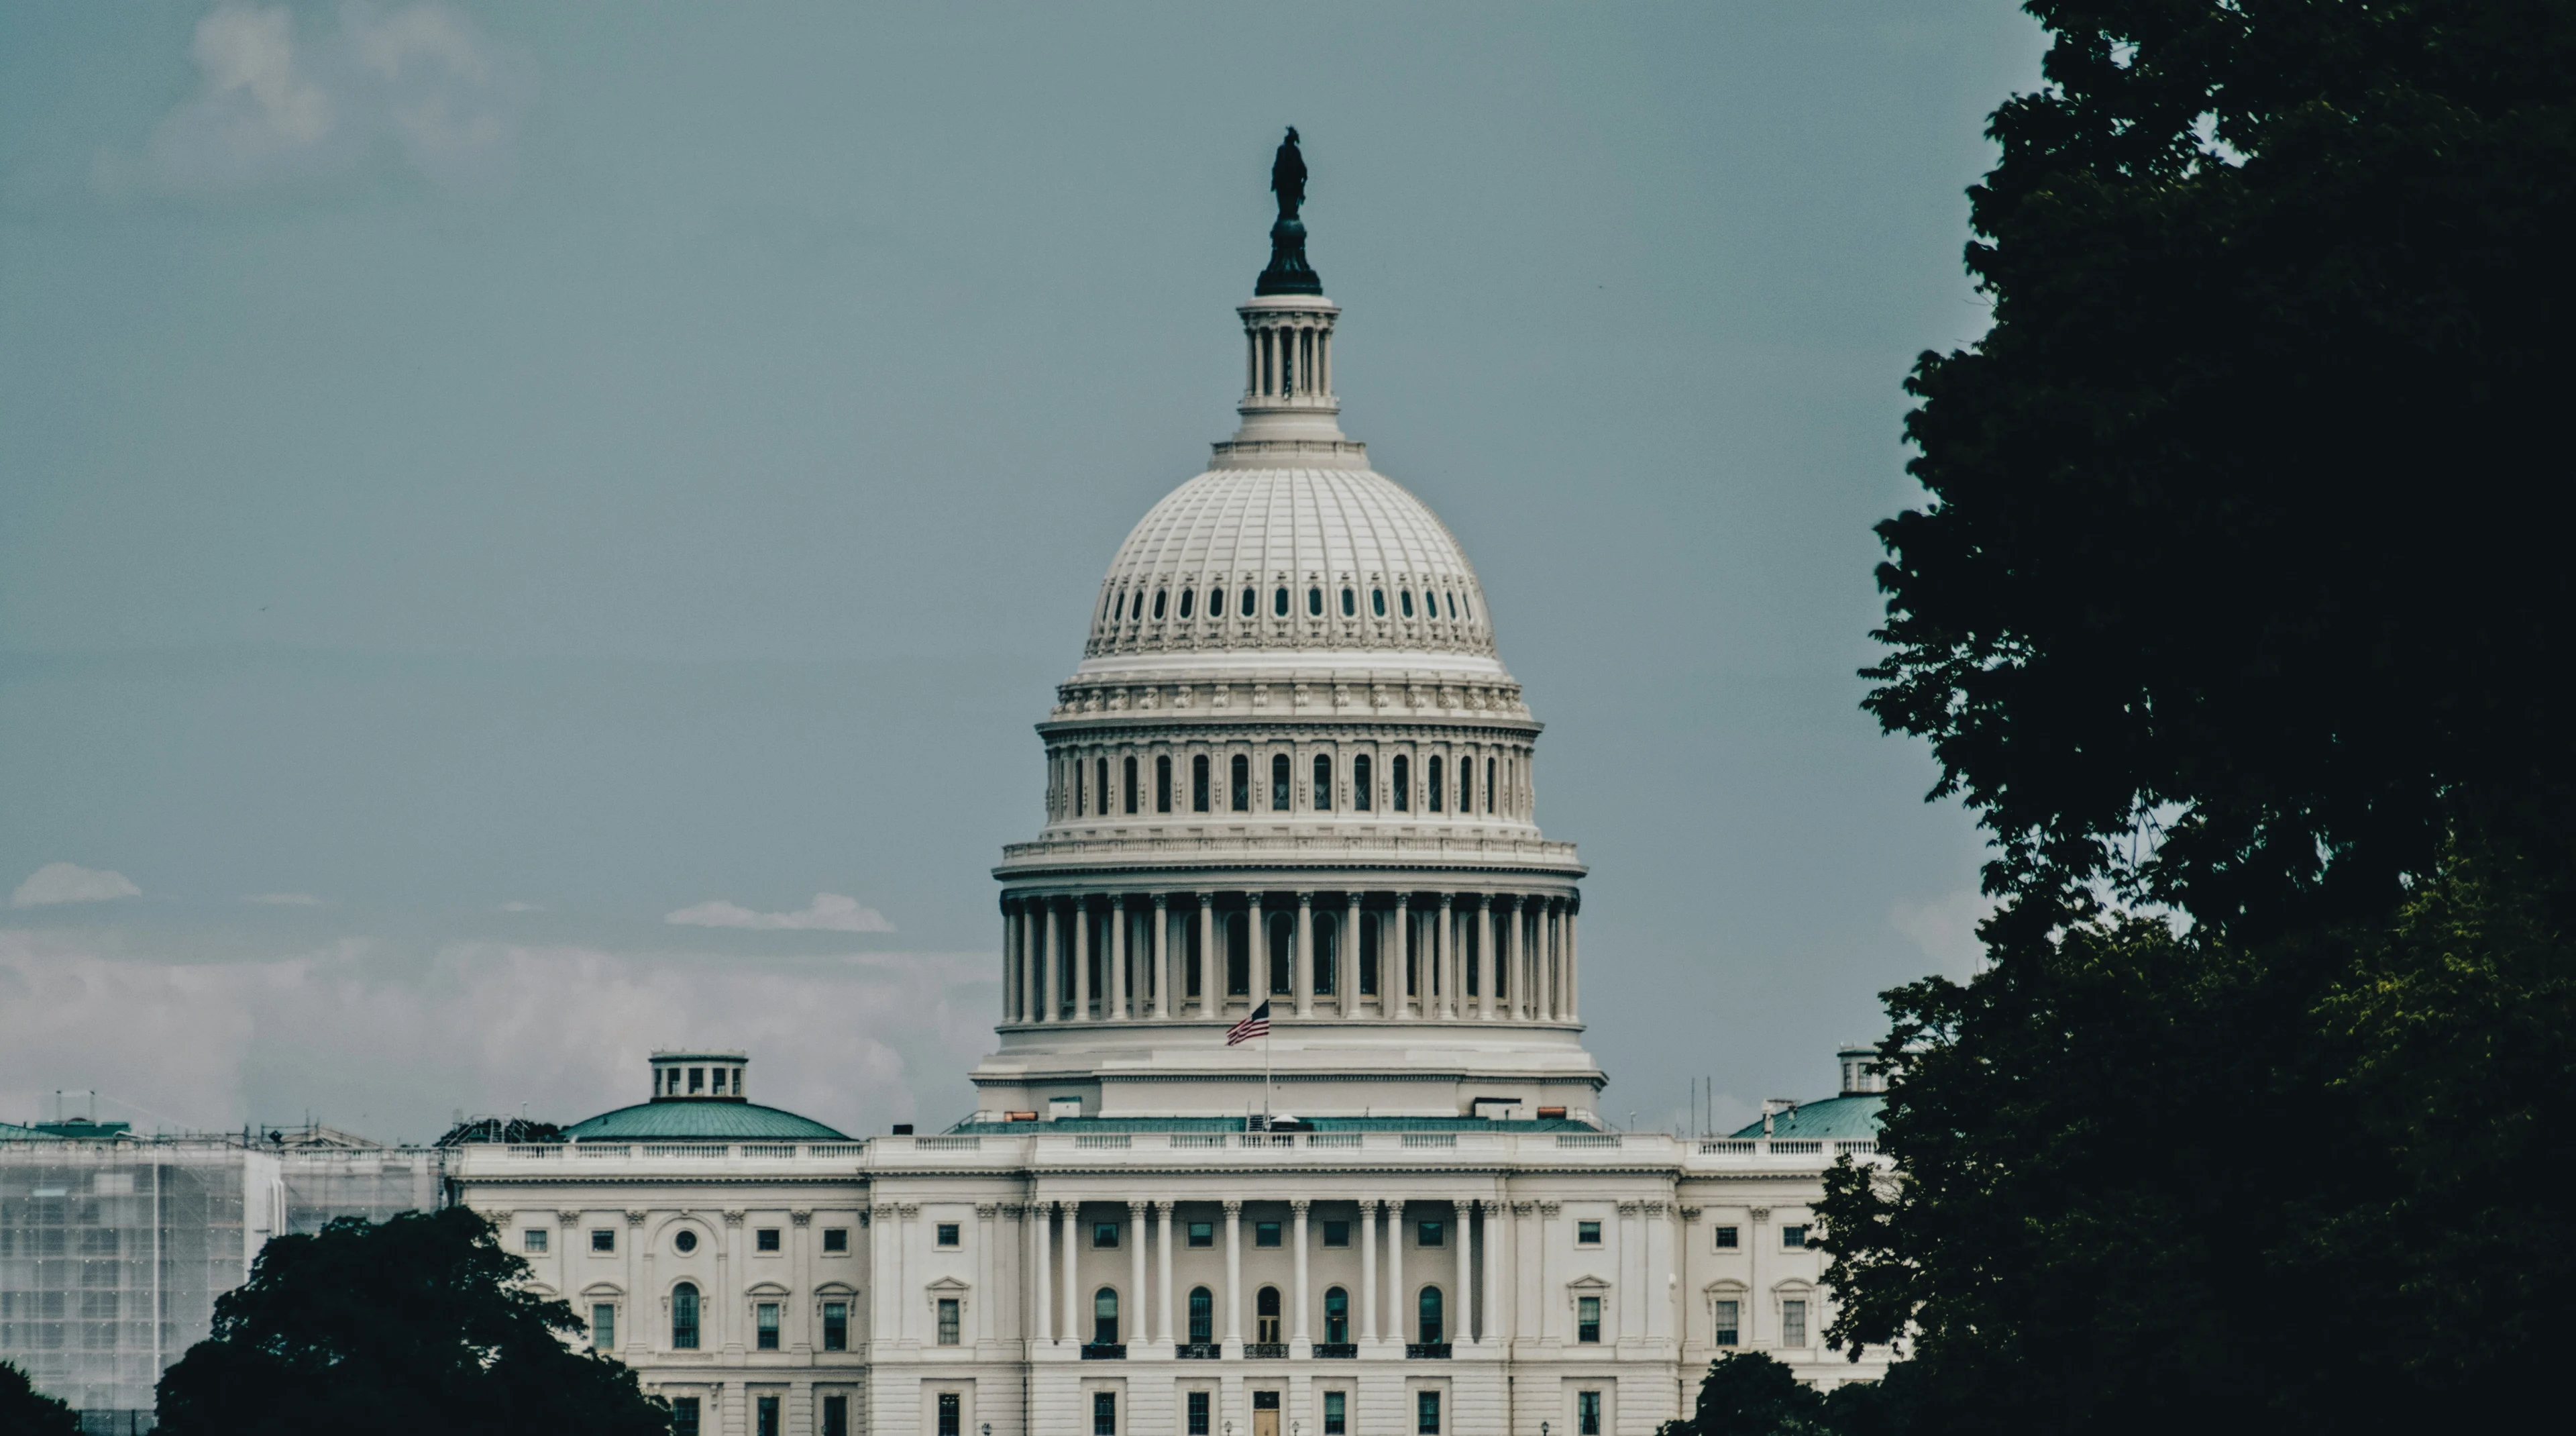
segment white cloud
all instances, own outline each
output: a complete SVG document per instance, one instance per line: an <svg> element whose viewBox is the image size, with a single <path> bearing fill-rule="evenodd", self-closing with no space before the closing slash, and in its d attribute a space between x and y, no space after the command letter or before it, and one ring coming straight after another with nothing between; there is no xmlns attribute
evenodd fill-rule
<svg viewBox="0 0 2576 1436"><path fill-rule="evenodd" d="M0 930L0 1121L39 1111L55 1088L100 1089L103 1115L150 1114L165 1123L209 1130L314 1116L382 1140L434 1138L457 1108L571 1121L646 1097L646 1054L655 1047L706 1045L752 1052L751 1097L862 1135L898 1121L947 1122L973 1107L965 1071L989 1045L996 963L990 955L854 954L759 961L686 952L623 953L582 946L476 943L423 947L365 939L263 952L243 960L209 960L200 941L164 950L154 940L56 929Z"/></svg>
<svg viewBox="0 0 2576 1436"><path fill-rule="evenodd" d="M114 871L88 869L66 861L44 864L19 885L12 895L11 907L23 908L55 904L97 902L142 895L139 887L122 874Z"/></svg>
<svg viewBox="0 0 2576 1436"><path fill-rule="evenodd" d="M322 900L313 895L301 893L271 893L267 894L247 895L241 900L248 903L264 905L313 907L322 905Z"/></svg>
<svg viewBox="0 0 2576 1436"><path fill-rule="evenodd" d="M723 900L705 902L669 913L664 919L667 924L713 928L888 933L896 931L895 926L880 913L847 896L819 892L807 908L799 912L763 913Z"/></svg>
<svg viewBox="0 0 2576 1436"><path fill-rule="evenodd" d="M1890 924L1918 946L1941 973L1961 980L1983 969L1985 951L1976 934L1977 926L1995 910L1992 898L1974 890L1960 890L1926 903L1897 902L1890 912Z"/></svg>
<svg viewBox="0 0 2576 1436"><path fill-rule="evenodd" d="M190 47L200 89L161 121L151 145L163 178L183 188L228 189L349 169L390 139L419 171L448 186L474 188L506 183L517 129L534 91L527 63L484 37L464 15L431 0L387 14L362 0L342 7L337 32L300 37L292 10L227 0L200 20Z"/></svg>

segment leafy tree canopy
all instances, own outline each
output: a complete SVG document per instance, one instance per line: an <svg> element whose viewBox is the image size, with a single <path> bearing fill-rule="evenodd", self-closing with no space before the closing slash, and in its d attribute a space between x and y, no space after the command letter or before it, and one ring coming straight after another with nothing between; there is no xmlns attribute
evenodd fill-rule
<svg viewBox="0 0 2576 1436"><path fill-rule="evenodd" d="M2000 164L1972 194L1970 263L1996 322L1975 347L1919 361L1908 431L1930 504L1882 524L1887 653L1868 703L1888 730L1921 736L1996 841L1988 970L1964 986L1935 978L1892 993L1882 1173L1840 1168L1822 1206L1840 1342L1906 1347L1870 1418L1930 1433L2515 1426L2554 1405L2537 1382L2576 1334L2576 1127L2562 1094L2576 1073L2576 746L2564 742L2552 659L2576 486L2558 431L2576 366L2576 0L2032 0L2053 36L2045 88L1994 113Z"/></svg>
<svg viewBox="0 0 2576 1436"><path fill-rule="evenodd" d="M26 1374L13 1364L0 1360L0 1431L17 1436L78 1436L80 1429L79 1419L66 1403L36 1391Z"/></svg>
<svg viewBox="0 0 2576 1436"><path fill-rule="evenodd" d="M1846 1382L1826 1395L1800 1383L1787 1366L1763 1352L1741 1351L1721 1356L1707 1369L1690 1417L1662 1424L1657 1436L1902 1436L1901 1395L1871 1382ZM1902 1388L1907 1378L1901 1375L1896 1382Z"/></svg>
<svg viewBox="0 0 2576 1436"><path fill-rule="evenodd" d="M565 1344L584 1329L568 1307L525 1291L526 1263L501 1249L489 1222L469 1209L453 1208L432 1214L401 1214L379 1225L354 1217L335 1220L318 1234L277 1237L263 1249L248 1283L218 1299L212 1337L190 1349L160 1380L157 1412L163 1436L240 1436L281 1431L369 1431L387 1436L474 1431L514 1436L662 1436L670 1429L666 1405L642 1394L633 1372L614 1360Z"/></svg>

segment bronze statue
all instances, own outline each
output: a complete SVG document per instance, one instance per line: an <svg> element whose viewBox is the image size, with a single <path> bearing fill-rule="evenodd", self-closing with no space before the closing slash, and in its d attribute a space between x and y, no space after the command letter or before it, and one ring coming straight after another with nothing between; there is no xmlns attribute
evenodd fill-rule
<svg viewBox="0 0 2576 1436"><path fill-rule="evenodd" d="M1305 192L1307 171L1299 146L1299 137L1295 127L1287 127L1285 137L1275 153L1270 185L1278 199L1280 220L1294 220L1298 218Z"/></svg>

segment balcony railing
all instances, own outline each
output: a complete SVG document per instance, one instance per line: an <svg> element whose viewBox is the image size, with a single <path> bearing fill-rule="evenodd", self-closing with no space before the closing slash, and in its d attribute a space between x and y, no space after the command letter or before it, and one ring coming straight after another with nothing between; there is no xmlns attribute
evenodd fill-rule
<svg viewBox="0 0 2576 1436"><path fill-rule="evenodd" d="M1081 1349L1081 1359L1086 1361L1101 1360L1124 1360L1127 1356L1127 1346L1123 1343L1085 1343Z"/></svg>
<svg viewBox="0 0 2576 1436"><path fill-rule="evenodd" d="M1184 1343L1176 1346L1175 1355L1177 1359L1192 1360L1215 1360L1221 1357L1221 1347L1215 1343Z"/></svg>
<svg viewBox="0 0 2576 1436"><path fill-rule="evenodd" d="M1342 1343L1316 1343L1312 1349L1314 1357L1318 1359L1355 1359L1359 1353L1356 1343Z"/></svg>
<svg viewBox="0 0 2576 1436"><path fill-rule="evenodd" d="M1407 1343L1405 1356L1409 1359L1451 1359L1451 1344L1446 1342L1436 1343Z"/></svg>
<svg viewBox="0 0 2576 1436"><path fill-rule="evenodd" d="M1289 1354L1289 1345L1283 1342L1250 1342L1245 1344L1245 1359L1286 1359Z"/></svg>

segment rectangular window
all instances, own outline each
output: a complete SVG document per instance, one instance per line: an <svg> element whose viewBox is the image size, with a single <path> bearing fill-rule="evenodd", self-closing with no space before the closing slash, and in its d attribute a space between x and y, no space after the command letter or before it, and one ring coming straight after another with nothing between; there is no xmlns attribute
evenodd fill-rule
<svg viewBox="0 0 2576 1436"><path fill-rule="evenodd" d="M1094 1391L1092 1395L1092 1436L1117 1436L1116 1409L1115 1393L1107 1391Z"/></svg>
<svg viewBox="0 0 2576 1436"><path fill-rule="evenodd" d="M679 1397L672 1400L673 1413L672 1426L673 1436L701 1436L700 1399L696 1397Z"/></svg>
<svg viewBox="0 0 2576 1436"><path fill-rule="evenodd" d="M956 1346L960 1344L960 1301L955 1298L940 1298L937 1307L937 1344L944 1346Z"/></svg>
<svg viewBox="0 0 2576 1436"><path fill-rule="evenodd" d="M848 1409L848 1396L839 1394L832 1394L821 1397L820 1436L849 1436ZM956 1436L947 1427L942 1426L943 1436Z"/></svg>
<svg viewBox="0 0 2576 1436"><path fill-rule="evenodd" d="M1801 1299L1789 1299L1782 1302L1782 1345L1786 1347L1804 1347L1807 1343L1807 1303Z"/></svg>
<svg viewBox="0 0 2576 1436"><path fill-rule="evenodd" d="M782 1249L780 1229L763 1228L755 1230L755 1249L760 1252L778 1252Z"/></svg>
<svg viewBox="0 0 2576 1436"><path fill-rule="evenodd" d="M848 1350L849 1303L834 1301L822 1305L822 1327L823 1349L830 1352L839 1352Z"/></svg>
<svg viewBox="0 0 2576 1436"><path fill-rule="evenodd" d="M1440 1419L1441 1401L1439 1392L1426 1390L1417 1392L1417 1436L1438 1436L1441 1430Z"/></svg>
<svg viewBox="0 0 2576 1436"><path fill-rule="evenodd" d="M940 1223L935 1225L936 1244L943 1248L955 1248L961 1245L961 1223Z"/></svg>
<svg viewBox="0 0 2576 1436"><path fill-rule="evenodd" d="M845 1253L849 1250L848 1229L842 1228L826 1228L822 1234L822 1248L825 1253Z"/></svg>
<svg viewBox="0 0 2576 1436"><path fill-rule="evenodd" d="M1577 1222L1576 1238L1578 1245L1597 1246L1601 1244L1601 1224L1598 1220Z"/></svg>
<svg viewBox="0 0 2576 1436"><path fill-rule="evenodd" d="M1192 1248L1207 1248L1213 1246L1213 1222L1192 1222L1187 1224L1187 1245Z"/></svg>
<svg viewBox="0 0 2576 1436"><path fill-rule="evenodd" d="M1601 1393L1597 1391L1582 1391L1577 1393L1577 1436L1603 1436L1601 1416Z"/></svg>
<svg viewBox="0 0 2576 1436"><path fill-rule="evenodd" d="M1445 1245L1445 1223L1437 1220L1424 1220L1417 1223L1417 1246L1425 1248L1438 1248Z"/></svg>
<svg viewBox="0 0 2576 1436"><path fill-rule="evenodd" d="M758 1350L771 1351L780 1350L780 1306L775 1303L761 1303L756 1305L756 1344Z"/></svg>
<svg viewBox="0 0 2576 1436"><path fill-rule="evenodd" d="M1732 1250L1737 1248L1739 1244L1737 1227L1730 1225L1714 1227L1714 1247L1719 1250Z"/></svg>
<svg viewBox="0 0 2576 1436"><path fill-rule="evenodd" d="M1352 770L1353 778L1353 808L1358 811L1371 811L1373 798L1373 776L1371 759L1366 755L1354 757Z"/></svg>
<svg viewBox="0 0 2576 1436"><path fill-rule="evenodd" d="M1398 755L1392 760L1391 773L1391 793L1394 810L1400 812L1409 812L1411 791L1408 756Z"/></svg>
<svg viewBox="0 0 2576 1436"><path fill-rule="evenodd" d="M756 1436L781 1436L781 1399L773 1394L756 1397L755 1407L756 1421Z"/></svg>
<svg viewBox="0 0 2576 1436"><path fill-rule="evenodd" d="M1740 1303L1734 1300L1718 1300L1713 1303L1713 1327L1712 1344L1721 1347L1732 1347L1740 1344Z"/></svg>
<svg viewBox="0 0 2576 1436"><path fill-rule="evenodd" d="M1275 1248L1282 1246L1282 1223L1274 1221L1260 1221L1255 1223L1255 1243L1256 1247Z"/></svg>
<svg viewBox="0 0 2576 1436"><path fill-rule="evenodd" d="M1156 758L1156 812L1167 813L1172 811L1173 788L1171 760L1167 755Z"/></svg>
<svg viewBox="0 0 2576 1436"><path fill-rule="evenodd" d="M937 1436L962 1436L962 1392L941 1392L937 1399Z"/></svg>
<svg viewBox="0 0 2576 1436"><path fill-rule="evenodd" d="M1123 780L1122 803L1124 814L1135 815L1139 809L1138 763L1134 756L1123 759Z"/></svg>
<svg viewBox="0 0 2576 1436"><path fill-rule="evenodd" d="M1204 1391L1187 1392L1186 1410L1187 1414L1186 1436L1211 1436L1211 1393Z"/></svg>
<svg viewBox="0 0 2576 1436"><path fill-rule="evenodd" d="M1192 759L1192 811L1203 813L1210 811L1209 759L1205 756L1197 756Z"/></svg>
<svg viewBox="0 0 2576 1436"><path fill-rule="evenodd" d="M1347 1436L1346 1393L1339 1391L1328 1391L1323 1394L1323 1436Z"/></svg>
<svg viewBox="0 0 2576 1436"><path fill-rule="evenodd" d="M615 1349L615 1306L609 1303L594 1303L591 1308L591 1339L594 1349L605 1351Z"/></svg>
<svg viewBox="0 0 2576 1436"><path fill-rule="evenodd" d="M1328 1248L1345 1248L1349 1246L1350 1223L1346 1221L1328 1221L1322 1223L1322 1245Z"/></svg>
<svg viewBox="0 0 2576 1436"><path fill-rule="evenodd" d="M704 1091L704 1078L706 1069L699 1067L690 1067L688 1071L688 1080L687 1089L690 1094L694 1095Z"/></svg>
<svg viewBox="0 0 2576 1436"><path fill-rule="evenodd" d="M1120 1230L1119 1225L1113 1222L1100 1222L1093 1225L1093 1244L1096 1249L1114 1249L1118 1247Z"/></svg>
<svg viewBox="0 0 2576 1436"><path fill-rule="evenodd" d="M1579 1343L1596 1344L1600 1342L1601 1299L1596 1296L1578 1297L1577 1322L1577 1339Z"/></svg>
<svg viewBox="0 0 2576 1436"><path fill-rule="evenodd" d="M616 1248L615 1233L613 1229L593 1229L590 1233L590 1249L595 1253L613 1253Z"/></svg>
<svg viewBox="0 0 2576 1436"><path fill-rule="evenodd" d="M548 1251L549 1243L549 1232L541 1228L529 1228L523 1234L523 1249L530 1253L544 1253Z"/></svg>
<svg viewBox="0 0 2576 1436"><path fill-rule="evenodd" d="M1799 1250L1807 1247L1807 1236L1808 1228L1804 1225L1792 1224L1782 1226L1782 1248L1788 1250Z"/></svg>

